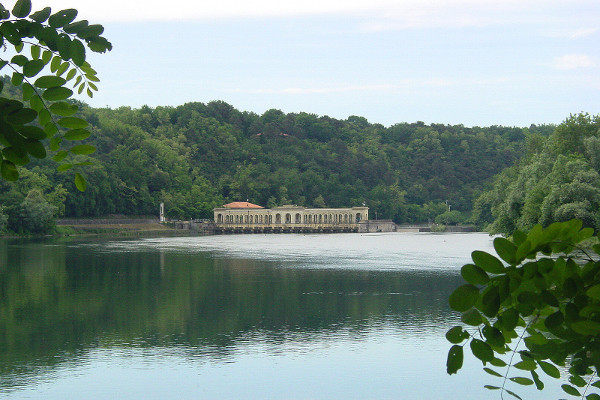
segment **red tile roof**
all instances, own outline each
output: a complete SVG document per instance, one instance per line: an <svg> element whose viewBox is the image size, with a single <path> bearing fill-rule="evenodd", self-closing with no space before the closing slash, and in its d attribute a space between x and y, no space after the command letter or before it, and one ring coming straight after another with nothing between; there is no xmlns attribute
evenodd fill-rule
<svg viewBox="0 0 600 400"><path fill-rule="evenodd" d="M258 205L247 202L232 202L223 206L224 208L241 209L260 209L265 208Z"/></svg>

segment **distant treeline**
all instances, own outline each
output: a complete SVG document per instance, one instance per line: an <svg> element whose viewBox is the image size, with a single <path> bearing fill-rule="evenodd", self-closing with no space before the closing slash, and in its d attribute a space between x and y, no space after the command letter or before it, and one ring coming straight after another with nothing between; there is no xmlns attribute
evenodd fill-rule
<svg viewBox="0 0 600 400"><path fill-rule="evenodd" d="M77 161L94 161L80 170L87 178L88 190L80 194L73 186L71 173L56 172L56 164L50 160L36 160L17 183L0 182L0 229L4 213L9 228L14 231L34 229L23 225L27 212L22 205L32 191L40 193L50 207L45 211L63 217L95 217L113 214L134 215L157 215L159 202L165 202L167 216L174 219L211 218L213 207L232 201L248 201L268 207L285 204L294 204L312 207L342 207L366 204L378 218L390 218L399 223L435 221L448 224L467 221L475 201L491 185L493 177L539 148L555 129L552 124L523 128L497 126L485 127L417 123L401 123L388 127L368 122L364 117L352 116L344 120L304 113L286 113L272 108L261 115L240 111L222 101L206 103L189 103L176 107L99 109L84 106L82 116L90 122L94 134L85 142L96 146L97 152L91 156L78 156Z"/></svg>

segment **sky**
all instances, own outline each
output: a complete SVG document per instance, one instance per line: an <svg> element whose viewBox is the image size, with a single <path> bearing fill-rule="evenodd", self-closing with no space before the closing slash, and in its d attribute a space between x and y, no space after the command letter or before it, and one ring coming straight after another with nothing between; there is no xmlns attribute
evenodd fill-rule
<svg viewBox="0 0 600 400"><path fill-rule="evenodd" d="M113 51L102 55L92 54L88 58L101 80L98 93L91 99L81 98L94 107L176 106L189 102L225 101L241 111L250 111L260 114L273 107L287 113L307 112L342 119L355 114L386 126L404 122L417 122L483 126L500 125L525 127L531 124L559 123L573 113L584 111L595 115L600 113L600 4L597 0L317 0L173 0L167 1L149 0L33 0L34 10L49 6L55 11L66 8L78 8L80 18L105 25L104 35L113 45ZM15 1L2 3L11 8Z"/></svg>

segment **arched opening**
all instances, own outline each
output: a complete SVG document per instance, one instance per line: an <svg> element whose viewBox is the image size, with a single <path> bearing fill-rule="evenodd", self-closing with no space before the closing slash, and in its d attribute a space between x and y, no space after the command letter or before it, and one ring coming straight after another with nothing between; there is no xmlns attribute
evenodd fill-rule
<svg viewBox="0 0 600 400"><path fill-rule="evenodd" d="M358 213L356 215L356 223L359 223L361 220L361 215L362 214Z"/></svg>
<svg viewBox="0 0 600 400"><path fill-rule="evenodd" d="M287 224L291 224L291 215L290 213L286 213L285 218L285 223Z"/></svg>
<svg viewBox="0 0 600 400"><path fill-rule="evenodd" d="M348 222L348 216L346 213L344 216L344 223L347 224Z"/></svg>
<svg viewBox="0 0 600 400"><path fill-rule="evenodd" d="M223 224L223 218L222 214L218 214L217 217L217 223L221 224L222 222Z"/></svg>
<svg viewBox="0 0 600 400"><path fill-rule="evenodd" d="M281 214L276 214L275 223L277 224L281 224Z"/></svg>
<svg viewBox="0 0 600 400"><path fill-rule="evenodd" d="M296 213L295 218L295 222L296 224L300 224L301 222L301 215L298 213Z"/></svg>

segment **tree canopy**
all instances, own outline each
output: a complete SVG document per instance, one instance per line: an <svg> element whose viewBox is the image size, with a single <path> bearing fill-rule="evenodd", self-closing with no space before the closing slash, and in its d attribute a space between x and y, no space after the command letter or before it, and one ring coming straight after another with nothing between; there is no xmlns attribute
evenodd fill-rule
<svg viewBox="0 0 600 400"><path fill-rule="evenodd" d="M509 234L516 229L527 230L538 224L546 226L555 221L565 221L575 218L582 220L585 226L600 231L600 116L590 116L587 112L569 116L548 138L534 138L536 143L528 147L528 154L516 165L499 174L492 189L482 194L476 201L474 207L474 219L482 227L486 226L490 232Z"/></svg>

